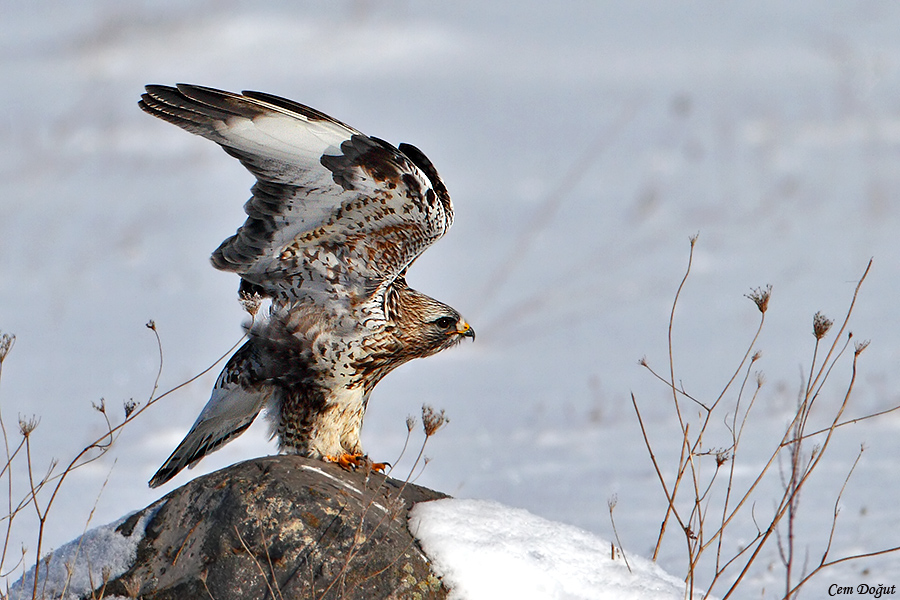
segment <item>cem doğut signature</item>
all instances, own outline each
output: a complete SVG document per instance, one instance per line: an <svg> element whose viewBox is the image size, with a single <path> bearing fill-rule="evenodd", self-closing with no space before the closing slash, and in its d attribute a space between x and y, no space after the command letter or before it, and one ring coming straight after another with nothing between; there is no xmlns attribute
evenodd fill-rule
<svg viewBox="0 0 900 600"><path fill-rule="evenodd" d="M863 583L856 586L844 586L837 584L831 584L828 589L828 596L847 595L851 595L855 594L862 595L872 595L875 599L888 595L894 595L896 592L896 585L887 586L880 584L876 586Z"/></svg>

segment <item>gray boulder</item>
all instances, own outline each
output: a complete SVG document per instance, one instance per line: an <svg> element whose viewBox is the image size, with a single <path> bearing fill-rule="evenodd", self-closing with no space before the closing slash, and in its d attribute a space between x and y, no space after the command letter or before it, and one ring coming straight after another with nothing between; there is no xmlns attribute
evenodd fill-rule
<svg viewBox="0 0 900 600"><path fill-rule="evenodd" d="M93 597L119 596L155 600L203 598L217 600L302 598L329 599L446 598L447 590L431 570L428 560L407 528L407 511L417 502L447 497L438 492L373 473L349 472L331 464L295 456L276 456L252 460L197 478L125 520L116 530L123 536L131 536L135 527L146 526L132 566L94 591Z"/></svg>

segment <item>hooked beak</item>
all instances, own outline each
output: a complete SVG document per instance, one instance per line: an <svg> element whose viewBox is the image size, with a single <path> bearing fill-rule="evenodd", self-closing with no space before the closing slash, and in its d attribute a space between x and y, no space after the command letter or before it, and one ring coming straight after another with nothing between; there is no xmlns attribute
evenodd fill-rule
<svg viewBox="0 0 900 600"><path fill-rule="evenodd" d="M465 321L460 321L460 327L455 333L463 337L467 337L475 339L475 330Z"/></svg>

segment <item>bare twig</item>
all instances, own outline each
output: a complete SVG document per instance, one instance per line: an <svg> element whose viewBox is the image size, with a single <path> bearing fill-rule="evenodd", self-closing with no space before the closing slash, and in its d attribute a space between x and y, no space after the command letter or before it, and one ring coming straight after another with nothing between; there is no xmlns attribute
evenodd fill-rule
<svg viewBox="0 0 900 600"><path fill-rule="evenodd" d="M617 498L615 495L608 500L608 506L610 519L616 542L618 548L629 572L633 572L632 571L622 544L616 527L613 513L617 503Z"/></svg>
<svg viewBox="0 0 900 600"><path fill-rule="evenodd" d="M840 501L859 459L859 454L836 495L834 513L829 538L818 564L809 573L807 567L808 551L801 553L796 525L802 493L811 475L820 466L837 430L845 425L874 417L875 413L852 419L843 419L856 383L859 356L869 342L857 343L854 348L851 373L841 401L835 406L825 407L823 392L838 362L842 362L853 336L846 330L860 290L871 268L871 260L858 281L847 312L834 339L823 345L833 323L819 312L813 318L814 345L808 375L802 383L794 415L759 470L745 488L737 489L735 475L741 442L764 380L758 372L752 394L747 390L754 366L761 354L755 348L761 334L771 294L771 286L755 289L748 296L760 310L760 322L738 365L715 398L708 402L689 394L677 376L673 337L675 312L690 271L696 237L692 237L687 270L676 291L669 315L668 332L669 373L662 377L642 359L640 364L669 389L681 435L681 445L676 469L672 477L665 477L634 394L632 401L645 445L667 503L653 555L657 559L669 519L674 519L683 531L688 565L685 580L685 595L692 598L703 555L715 546L712 576L706 588L708 595L725 574L729 573L723 599L732 597L763 550L774 538L784 567L784 592L786 600L792 598L811 575L838 562L897 550L893 549L830 560ZM760 526L756 513L756 498L762 482L769 479L773 463L781 464L782 457L788 457L782 475L783 492L775 502L772 515ZM746 533L739 549L727 557L724 549L725 532L735 527L735 518L748 512L756 529L748 541ZM717 423L723 426L729 441L725 447L710 447L705 438L715 435ZM688 399L698 410L698 422L688 422L682 403ZM810 424L818 419L822 410L828 410L829 425L810 433ZM817 445L808 449L803 444L814 439ZM876 414L884 414L898 410L898 405ZM723 410L725 417L714 418L714 412ZM717 516L713 522L709 515L714 508ZM735 400L725 401L729 393ZM691 483L683 487L686 477Z"/></svg>
<svg viewBox="0 0 900 600"><path fill-rule="evenodd" d="M276 598L283 598L279 589L273 588L268 576L262 565L256 557L243 538L236 524L233 528L237 537L245 551L252 560L260 573L273 599ZM268 550L266 550L267 554L268 556ZM274 572L272 576L274 579Z"/></svg>
<svg viewBox="0 0 900 600"><path fill-rule="evenodd" d="M6 519L4 540L0 552L0 572L5 576L11 572L5 569L12 532L13 522L18 514L31 505L37 518L34 575L32 596L39 597L38 586L44 566L42 554L44 537L49 516L67 478L74 471L97 460L109 451L125 427L137 418L152 405L207 373L236 349L246 339L246 334L227 352L199 374L161 394L157 393L163 369L164 354L160 337L155 324L152 320L146 325L154 334L159 355L159 365L148 401L141 406L132 400L124 402L124 419L117 424L113 423L104 399L92 405L101 415L105 426L102 434L92 442L83 448L59 470L57 460L52 460L43 476L37 476L32 453L32 435L38 424L38 420L20 418L21 441L13 448L10 442L8 432L0 413L0 432L3 436L5 461L0 469L0 477L7 476L6 488L8 493L7 514L1 519ZM24 454L25 468L27 476L28 493L19 503L14 502L12 474L12 463L20 454ZM0 365L13 345L14 337L0 334ZM96 503L87 521L89 525L96 508ZM108 476L100 492L108 481Z"/></svg>

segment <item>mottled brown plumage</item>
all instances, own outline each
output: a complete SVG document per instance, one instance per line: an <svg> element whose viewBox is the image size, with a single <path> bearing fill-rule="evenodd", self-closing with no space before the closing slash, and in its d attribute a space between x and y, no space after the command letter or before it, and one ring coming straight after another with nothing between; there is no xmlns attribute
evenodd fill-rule
<svg viewBox="0 0 900 600"><path fill-rule="evenodd" d="M211 398L191 430L150 482L154 488L243 432L266 407L280 450L320 458L362 454L359 436L369 394L387 373L411 359L432 355L475 333L453 308L409 288L403 275L414 260L452 225L453 212L449 194L431 162L417 149L404 143L395 148L301 104L259 92L232 93L190 85L169 86L148 86L139 104L144 111L218 143L258 178L246 205L247 221L211 255L214 267L240 274L242 293L257 293L272 300L268 317L251 328L247 343L231 357L216 382Z"/></svg>

